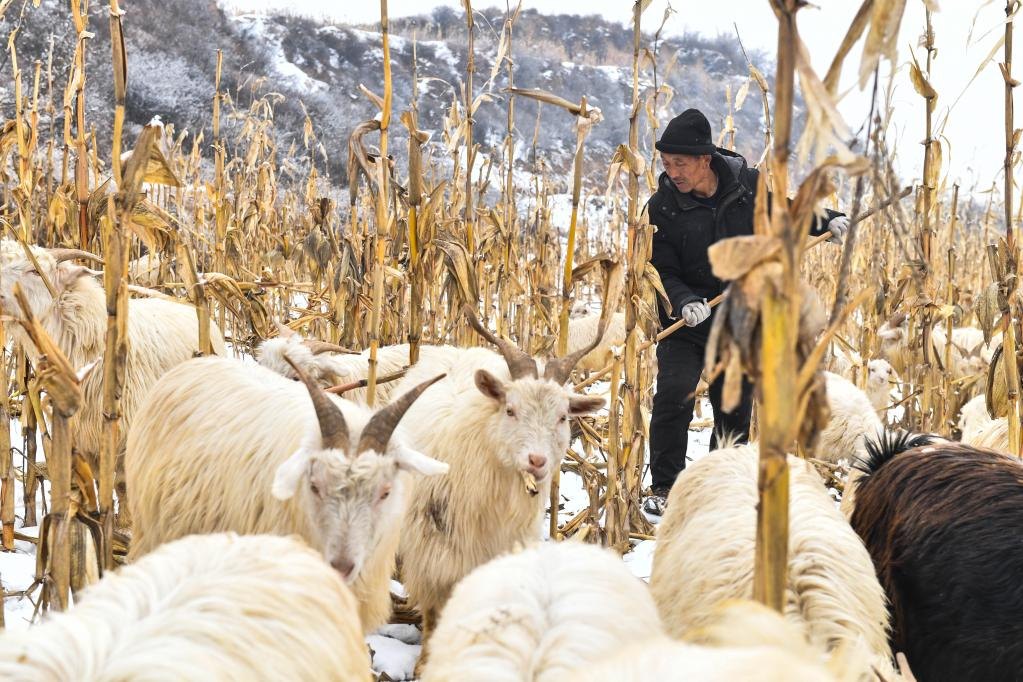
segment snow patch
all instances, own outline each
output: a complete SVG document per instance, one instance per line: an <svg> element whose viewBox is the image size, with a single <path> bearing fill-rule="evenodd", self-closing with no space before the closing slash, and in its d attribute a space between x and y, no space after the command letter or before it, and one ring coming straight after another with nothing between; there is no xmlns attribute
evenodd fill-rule
<svg viewBox="0 0 1023 682"><path fill-rule="evenodd" d="M282 44L282 38L274 29L273 23L266 17L249 14L233 17L239 28L241 35L247 39L264 45L273 68L285 83L306 94L320 93L329 90L329 84L311 77L296 64L288 60L284 52Z"/></svg>
<svg viewBox="0 0 1023 682"><path fill-rule="evenodd" d="M387 675L386 679L397 681L412 680L414 667L422 646L415 644L407 644L400 640L378 634L371 634L366 637L366 641L372 652L372 668L379 675Z"/></svg>

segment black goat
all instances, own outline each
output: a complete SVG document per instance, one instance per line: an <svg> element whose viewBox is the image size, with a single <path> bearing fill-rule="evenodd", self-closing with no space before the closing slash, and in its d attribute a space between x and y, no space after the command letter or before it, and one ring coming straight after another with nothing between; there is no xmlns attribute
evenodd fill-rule
<svg viewBox="0 0 1023 682"><path fill-rule="evenodd" d="M887 434L878 443L868 442L868 459L857 466L865 475L858 481L856 505L850 522L867 547L893 610L892 651L903 651L918 682L1023 682L1023 463L1004 454L920 436Z"/></svg>

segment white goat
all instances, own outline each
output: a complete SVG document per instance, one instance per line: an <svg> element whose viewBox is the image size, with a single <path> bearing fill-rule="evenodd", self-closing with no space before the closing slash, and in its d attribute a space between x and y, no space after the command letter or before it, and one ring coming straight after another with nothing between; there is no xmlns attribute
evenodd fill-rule
<svg viewBox="0 0 1023 682"><path fill-rule="evenodd" d="M263 342L257 352L257 358L260 364L285 377L297 378L294 370L285 357L301 368L323 387L354 383L368 378L369 351L356 352L347 350L339 346L312 339L305 339L282 324L279 336ZM379 348L377 354L377 378L382 378L405 369L409 364L409 344L398 344ZM377 385L375 393L375 404L385 404L390 401L399 382L394 380ZM446 353L446 347L422 345L420 349L420 361ZM362 403L366 402L367 390L364 386L345 391L344 397Z"/></svg>
<svg viewBox="0 0 1023 682"><path fill-rule="evenodd" d="M944 369L952 373L953 378L958 379L982 373L988 365L997 343L995 339L985 345L982 330L972 327L953 328L950 367ZM882 324L878 331L878 336L881 340L881 353L899 374L904 374L913 358L908 337L908 319L905 313L897 313ZM933 356L940 367L946 363L946 331L942 323L938 323L932 329L930 334Z"/></svg>
<svg viewBox="0 0 1023 682"><path fill-rule="evenodd" d="M867 362L866 384L864 389L872 405L883 416L884 410L890 403L892 385L899 381L898 374L887 360L879 358ZM833 349L831 360L830 371L858 384L861 369L864 365L862 357L858 352L835 345Z"/></svg>
<svg viewBox="0 0 1023 682"><path fill-rule="evenodd" d="M975 447L986 448L1009 453L1008 419L1004 417L992 418L987 408L986 396L982 394L972 399L964 405L960 412L960 418L958 423L961 443Z"/></svg>
<svg viewBox="0 0 1023 682"><path fill-rule="evenodd" d="M714 622L699 632L699 643L687 643L662 636L609 649L615 653L582 667L566 679L584 679L588 682L645 682L650 679L665 682L736 682L850 682L875 679L863 661L850 661L855 652L847 652L826 662L819 652L807 645L799 629L766 607L748 602L734 602L714 613Z"/></svg>
<svg viewBox="0 0 1023 682"><path fill-rule="evenodd" d="M161 254L151 252L136 259L129 261L127 274L133 283L146 287L155 287L162 284L161 273L163 258ZM167 274L179 282L176 263L176 259L172 258L166 268Z"/></svg>
<svg viewBox="0 0 1023 682"><path fill-rule="evenodd" d="M646 640L661 633L656 607L645 584L632 575L618 556L595 546L571 541L544 543L517 553L503 556L477 568L455 587L430 641L430 656L423 672L423 682L478 679L493 682L516 682L525 679L535 682L550 682L573 679L568 671L587 665L597 656L633 640Z"/></svg>
<svg viewBox="0 0 1023 682"><path fill-rule="evenodd" d="M1010 452L1010 448L1008 428L1008 419L1004 417L990 420L979 426L968 435L964 433L962 442L967 445L980 448L986 448L1003 452Z"/></svg>
<svg viewBox="0 0 1023 682"><path fill-rule="evenodd" d="M102 358L105 351L107 320L105 291L84 267L67 262L69 258L96 257L80 250L31 248L39 266L38 272L18 242L3 240L0 244L0 307L11 316L20 317L22 312L13 295L14 284L19 282L35 317L74 367L80 369L98 360L98 364L82 381L83 403L71 423L73 447L85 457L96 475L104 422L102 410ZM153 383L171 368L193 357L199 351L198 318L194 307L156 298L129 300L127 327L127 353L121 404L121 425L117 471L120 511L124 512L123 457L125 437L140 405ZM39 353L19 324L9 324L8 331L35 360ZM223 335L211 321L210 337L217 355L225 355ZM52 297L40 276L44 274L56 291L56 298Z"/></svg>
<svg viewBox="0 0 1023 682"><path fill-rule="evenodd" d="M893 385L899 383L900 379L897 373L888 361L880 358L869 361L867 365L868 371L865 392L870 402L884 421L886 414L886 408L891 404L891 393Z"/></svg>
<svg viewBox="0 0 1023 682"><path fill-rule="evenodd" d="M838 344L834 344L831 350L830 363L827 367L828 370L846 377L846 378L853 379L856 373L863 365L862 357L859 353Z"/></svg>
<svg viewBox="0 0 1023 682"><path fill-rule="evenodd" d="M612 356L610 346L622 346L625 342L625 318L624 313L612 313L608 318L606 330L599 344L579 361L576 368L582 371L599 371L611 363ZM568 337L568 352L572 353L590 344L595 336L601 318L601 314L590 314L569 320Z"/></svg>
<svg viewBox="0 0 1023 682"><path fill-rule="evenodd" d="M140 411L128 439L126 468L135 523L130 557L139 557L164 542L193 533L225 531L300 535L346 577L359 602L360 619L367 631L383 623L390 613L390 586L407 483L403 471L433 474L445 473L448 467L404 446L400 434L392 434L406 409L430 382L420 385L375 414L366 407L326 394L302 373L304 386L259 366L217 358L202 358L180 365L158 382Z"/></svg>
<svg viewBox="0 0 1023 682"><path fill-rule="evenodd" d="M0 679L10 682L50 680L305 680L372 681L368 655L357 620L355 600L338 575L318 555L295 538L220 534L191 536L166 545L132 565L125 566L83 592L80 602L67 613L57 613L25 632L0 637Z"/></svg>
<svg viewBox="0 0 1023 682"><path fill-rule="evenodd" d="M973 444L973 440L988 429L991 422L995 421L990 415L987 408L986 396L982 394L971 399L960 409L960 417L957 425L961 435L959 440L968 444Z"/></svg>
<svg viewBox="0 0 1023 682"><path fill-rule="evenodd" d="M668 634L678 637L711 621L715 607L729 599L752 598L757 509L758 447L747 445L712 452L686 469L677 479L668 498L667 511L659 527L650 586ZM887 634L889 619L884 595L865 547L834 505L815 470L804 460L789 456L790 495L788 568L785 617L802 627L809 641L823 651L861 641L884 662L889 656Z"/></svg>
<svg viewBox="0 0 1023 682"><path fill-rule="evenodd" d="M456 349L440 362L420 362L407 373L399 390L421 382L423 377L447 371L447 377L429 389L425 398L411 407L405 425L410 445L451 465L449 476L419 480L405 516L400 548L402 575L411 602L421 609L426 638L454 585L474 568L517 546L538 540L552 473L559 467L570 440L568 418L593 412L604 405L604 398L575 394L565 384L575 363L591 349L587 346L563 358L548 360L541 375L534 359L506 340L494 336L469 312L474 329L501 349L501 355L484 348Z"/></svg>
<svg viewBox="0 0 1023 682"><path fill-rule="evenodd" d="M834 464L843 458L852 462L853 458L866 456L866 451L864 438L876 435L883 428L883 424L867 395L848 380L836 374L825 372L825 378L827 401L831 416L825 428L819 435L817 450L818 456L821 460Z"/></svg>

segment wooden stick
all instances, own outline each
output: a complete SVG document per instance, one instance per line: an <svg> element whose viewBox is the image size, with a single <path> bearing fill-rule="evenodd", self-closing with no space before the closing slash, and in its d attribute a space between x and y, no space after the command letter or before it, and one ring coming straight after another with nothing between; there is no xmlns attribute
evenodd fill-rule
<svg viewBox="0 0 1023 682"><path fill-rule="evenodd" d="M851 222L857 223L866 219L909 195L912 191L912 187L906 187L899 194L856 216ZM687 326L684 320L679 320L657 334L654 340L648 340L639 347L639 351L645 350L683 327ZM574 387L577 391L598 381L610 372L612 366L608 365L601 370ZM806 251L829 240L832 236L830 232L813 237L807 244ZM712 308L716 306L724 299L725 295L721 294L708 301L708 305Z"/></svg>
<svg viewBox="0 0 1023 682"><path fill-rule="evenodd" d="M326 392L341 395L346 392L352 390L365 387L369 384L368 379L361 379L350 383L337 385L324 389ZM376 385L378 385L399 379L405 376L409 368L405 368L396 372L377 378Z"/></svg>

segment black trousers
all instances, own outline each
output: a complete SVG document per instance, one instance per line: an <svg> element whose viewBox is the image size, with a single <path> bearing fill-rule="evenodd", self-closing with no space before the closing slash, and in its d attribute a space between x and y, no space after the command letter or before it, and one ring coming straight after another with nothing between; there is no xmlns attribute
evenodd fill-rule
<svg viewBox="0 0 1023 682"><path fill-rule="evenodd" d="M695 392L704 364L704 344L685 338L669 337L658 344L656 353L658 362L657 382L650 425L650 456L652 489L657 492L670 489L679 473L685 468L689 426L692 420L695 403ZM714 426L710 447L712 451L716 446L718 434L735 436L738 442L748 442L753 396L753 386L744 376L740 403L731 413L722 412L721 403L724 376L723 372L709 387L709 396L714 415Z"/></svg>

